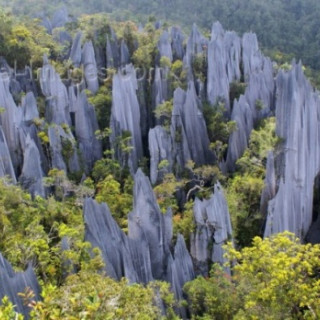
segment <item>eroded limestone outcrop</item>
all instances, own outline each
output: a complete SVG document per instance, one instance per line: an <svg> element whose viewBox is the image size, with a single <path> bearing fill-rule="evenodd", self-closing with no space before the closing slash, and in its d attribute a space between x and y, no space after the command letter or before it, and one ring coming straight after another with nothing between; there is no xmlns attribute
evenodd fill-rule
<svg viewBox="0 0 320 320"><path fill-rule="evenodd" d="M138 161L142 158L143 154L140 120L140 107L138 101L136 92L138 88L135 70L132 65L127 65L125 69L125 75L120 70L113 78L113 85L112 96L113 100L110 126L112 130L111 143L116 152L116 156L122 166L128 165L132 174L134 174L138 167ZM127 134L131 135L130 144L133 148L129 153L119 148L119 140L122 136L126 136Z"/></svg>
<svg viewBox="0 0 320 320"><path fill-rule="evenodd" d="M127 237L122 231L112 217L110 212L106 204L99 204L90 198L85 201L84 213L84 217L86 225L86 240L90 241L93 245L99 247L106 264L106 270L108 275L117 279L125 276L132 282L136 282L147 283L155 279L169 281L172 285L172 289L178 299L183 297L182 288L184 284L194 278L193 265L182 235L178 235L176 244L173 251L171 251L172 241L172 213L170 209L166 214L161 213L151 186L149 179L139 169L135 175L134 196L134 206L133 210L129 215L129 232Z"/></svg>
<svg viewBox="0 0 320 320"><path fill-rule="evenodd" d="M4 296L8 297L15 307L16 311L23 314L27 319L29 316L30 308L24 304L23 298L18 295L18 293L24 293L27 289L33 291L35 301L40 299L40 289L37 278L35 274L31 265L23 272L15 272L12 267L10 263L0 254L0 279L1 283L0 290L0 301Z"/></svg>
<svg viewBox="0 0 320 320"><path fill-rule="evenodd" d="M276 133L281 138L282 144L278 155L275 162L275 172L277 189L274 198L268 202L268 213L265 231L265 236L287 230L292 232L302 239L306 236L312 222L313 202L313 193L314 181L320 170L320 125L319 121L320 109L320 101L318 92L315 92L303 73L301 64L293 64L292 69L288 72L280 71L276 80Z"/></svg>
<svg viewBox="0 0 320 320"><path fill-rule="evenodd" d="M208 273L208 262L214 262L222 264L224 263L224 256L223 258L224 251L222 247L226 242L232 240L232 228L227 203L223 193L221 185L217 183L214 188L214 192L210 199L202 201L198 199L195 200L194 209L194 217L196 225L196 231L191 236L191 254L194 260L196 271L205 275Z"/></svg>

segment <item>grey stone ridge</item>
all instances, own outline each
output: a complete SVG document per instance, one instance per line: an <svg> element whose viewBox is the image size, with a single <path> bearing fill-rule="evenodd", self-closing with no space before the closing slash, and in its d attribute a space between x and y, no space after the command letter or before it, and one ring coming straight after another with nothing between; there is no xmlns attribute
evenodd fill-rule
<svg viewBox="0 0 320 320"><path fill-rule="evenodd" d="M99 87L98 77L97 62L96 64L95 54L93 46L92 41L89 41L84 44L82 51L82 64L84 68L84 73L87 89L91 91L94 94L98 91Z"/></svg>
<svg viewBox="0 0 320 320"><path fill-rule="evenodd" d="M160 58L163 57L167 57L172 63L173 58L172 49L170 41L170 37L168 31L164 31L160 37L159 41L158 42L158 47Z"/></svg>
<svg viewBox="0 0 320 320"><path fill-rule="evenodd" d="M81 48L82 32L78 32L75 37L72 43L69 59L72 61L74 66L78 68L79 66L80 68L82 52Z"/></svg>
<svg viewBox="0 0 320 320"><path fill-rule="evenodd" d="M313 216L313 193L314 181L320 171L320 100L318 92L315 92L303 73L301 63L297 64L293 63L291 71L280 71L276 80L276 119L277 123L276 132L281 139L282 143L279 153L275 162L276 184L277 188L275 196L268 203L268 213L265 231L265 236L280 232L287 230L296 234L299 238L304 239L311 225ZM270 189L270 183L267 183L267 189ZM271 163L267 165L272 168L273 164ZM274 183L271 176L271 185ZM269 163L273 160L269 158Z"/></svg>
<svg viewBox="0 0 320 320"><path fill-rule="evenodd" d="M32 196L36 196L38 195L43 197L45 196L45 192L42 179L44 175L41 167L41 163L39 151L33 139L28 135L26 139L26 144L24 152L24 159L21 176L19 178L20 183L25 189L29 191Z"/></svg>
<svg viewBox="0 0 320 320"><path fill-rule="evenodd" d="M0 289L0 300L5 296L7 296L14 306L16 311L23 314L28 320L29 316L30 308L24 304L23 298L18 296L18 293L23 293L28 289L32 291L34 295L34 300L36 301L40 299L40 288L38 283L37 278L30 264L24 272L15 272L9 262L0 254L0 280L1 284Z"/></svg>
<svg viewBox="0 0 320 320"><path fill-rule="evenodd" d="M116 156L123 167L128 166L132 174L134 174L138 167L138 161L142 158L143 154L140 120L140 108L137 96L137 92L138 86L134 67L131 64L126 66L124 75L120 70L113 78L113 86L112 95L113 101L110 126L112 131L112 134L110 140L112 146L116 152ZM131 140L130 144L133 148L129 153L119 148L119 140L125 131L131 133Z"/></svg>
<svg viewBox="0 0 320 320"><path fill-rule="evenodd" d="M208 276L208 261L210 261L222 264L225 262L224 256L224 251L222 247L226 242L232 240L232 228L227 203L223 193L221 185L217 183L214 188L214 193L209 200L204 200L202 201L196 198L193 209L196 226L195 232L191 234L191 256L193 257L197 272Z"/></svg>
<svg viewBox="0 0 320 320"><path fill-rule="evenodd" d="M84 216L86 228L85 233L86 240L90 241L94 247L99 247L101 251L106 264L106 271L109 276L118 279L125 276L132 282L147 283L155 279L169 281L172 285L173 292L177 298L181 298L183 285L194 278L194 273L191 258L187 250L182 236L178 235L177 241L173 251L171 251L172 241L172 213L170 209L166 214L161 213L154 194L149 180L139 169L135 175L134 194L134 206L133 210L129 215L128 235L124 234L112 217L109 209L106 204L99 204L91 199L86 199L84 209Z"/></svg>

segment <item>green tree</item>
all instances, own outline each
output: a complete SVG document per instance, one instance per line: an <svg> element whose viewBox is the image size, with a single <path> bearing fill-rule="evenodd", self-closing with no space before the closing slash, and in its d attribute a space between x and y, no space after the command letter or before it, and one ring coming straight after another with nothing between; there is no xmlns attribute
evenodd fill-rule
<svg viewBox="0 0 320 320"><path fill-rule="evenodd" d="M318 319L320 315L320 285L319 274L320 262L319 258L320 250L320 245L303 244L292 234L287 232L264 239L255 236L251 246L238 251L230 244L226 247L228 266L233 271L231 276L219 266L214 266L208 280L201 277L186 284L185 290L191 303L192 319L234 319L238 320L253 319L269 320L274 319Z"/></svg>

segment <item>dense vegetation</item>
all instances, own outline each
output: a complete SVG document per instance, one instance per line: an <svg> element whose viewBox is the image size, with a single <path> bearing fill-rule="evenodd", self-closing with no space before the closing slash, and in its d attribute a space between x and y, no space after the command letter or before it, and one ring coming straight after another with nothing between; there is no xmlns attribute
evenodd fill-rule
<svg viewBox="0 0 320 320"><path fill-rule="evenodd" d="M320 291L319 272L320 261L319 257L320 249L319 245L303 245L292 234L284 233L263 240L258 237L254 238L251 246L238 251L229 245L227 252L228 261L227 266L233 270L231 277L226 270L214 264L209 280L200 277L185 285L185 289L190 299L192 311L194 315L193 319L306 319L316 319L320 316L319 303L319 295Z"/></svg>
<svg viewBox="0 0 320 320"><path fill-rule="evenodd" d="M114 158L114 150L110 149L108 138L112 98L112 80L108 79L95 95L88 93L89 101L96 109L100 130L97 134L104 146L104 157L97 161L85 180L80 183L80 177L69 175L56 169L50 170L44 182L51 191L48 199L32 198L18 186L11 185L4 180L0 184L0 251L10 262L16 270L24 270L31 261L42 286L42 301L35 301L32 292L20 293L31 309L31 319L158 319L162 317L159 302L159 295L167 306L167 319L177 319L174 311L178 305L166 283L156 282L146 286L128 284L125 279L119 282L110 279L102 272L103 262L99 252L84 241L84 225L82 207L84 197L93 195L98 202L107 202L115 219L123 230L127 232L127 216L133 205L133 180L127 168L123 168ZM265 164L268 151L276 148L281 141L275 136L275 118L268 118L255 127L251 135L249 146L237 163L237 172L224 177L216 164L197 167L191 160L179 176L166 172L167 162L159 163L159 169L164 173L162 181L153 187L162 212L169 206L173 209L174 234L182 233L187 241L194 228L192 207L195 196L204 199L209 197L218 179L226 191L234 232L235 246L228 244L225 267L214 265L209 278L200 277L185 285L186 298L190 305L191 319L315 319L320 317L319 300L320 288L319 284L320 246L303 245L290 234L282 234L269 239L261 240L264 218L260 212L260 197L265 176ZM252 0L243 2L231 0L225 1L182 1L167 1L131 1L129 8L133 13L143 13L140 17L135 15L134 19L144 21L148 15L153 14L165 19L186 24L193 20L208 30L213 20L218 19L228 28L240 31L254 30L264 44L282 64L287 58L281 52L300 57L313 68L320 68L317 37L312 37L317 29L318 1L281 1L263 2ZM77 14L84 11L108 11L113 18L101 14L81 16L78 21L69 24L65 27L73 36L79 28L84 31L84 38L93 40L96 45L105 45L103 35L112 25L119 38L126 41L134 64L148 69L154 66L157 56L157 43L162 30L155 29L152 17L141 33L134 22L118 22L113 19L132 15L122 10L128 7L128 1L98 1L94 3L75 1L64 1ZM37 20L17 17L0 10L0 53L11 65L16 61L20 67L31 62L40 67L43 54L47 54L62 76L71 68L74 76L82 72L63 59L65 49L55 41L55 35L49 35ZM203 108L211 146L219 161L224 157L229 136L235 128L235 123L228 120L219 104L213 106L204 104ZM48 10L46 1L10 1L14 12L34 15L40 8L50 14L61 1L52 1ZM186 86L186 75L179 59L171 63L163 59L158 63L167 68L172 89ZM155 108L154 115L168 130L173 106L171 99ZM4 297L0 312L0 319L13 319L17 316L11 303ZM130 152L130 133L124 132L117 142L123 153ZM41 130L39 136L45 146L47 142L46 127L43 119L35 119ZM244 83L234 83L234 99L243 91ZM193 71L198 78L205 76L195 60ZM139 165L148 173L149 159L143 159ZM67 238L69 250L61 250L62 243ZM178 190L186 196L182 204L177 195ZM45 98L38 96L39 108ZM108 70L111 77L116 70ZM186 14L180 13L187 7ZM8 5L7 0L0 3Z"/></svg>
<svg viewBox="0 0 320 320"><path fill-rule="evenodd" d="M137 21L146 22L148 16L153 15L163 21L170 21L190 28L190 22L194 22L206 30L210 30L213 21L219 20L226 29L238 31L240 33L251 31L255 32L262 46L280 61L286 60L293 58L302 59L303 63L315 69L320 69L319 37L320 3L316 0L293 0L289 1L281 0L266 1L254 0L243 1L233 0L222 1L218 0L185 1L179 0L161 0L155 1L138 0L130 1L129 6L126 0L115 1L111 0L106 1L96 0L92 2L82 1L50 1L50 5L45 1L37 1L33 0L23 1L17 0L11 1L1 0L0 4L10 6L15 13L36 15L40 12L51 14L58 5L68 5L72 14L106 12L112 14L114 18L122 20L133 19Z"/></svg>

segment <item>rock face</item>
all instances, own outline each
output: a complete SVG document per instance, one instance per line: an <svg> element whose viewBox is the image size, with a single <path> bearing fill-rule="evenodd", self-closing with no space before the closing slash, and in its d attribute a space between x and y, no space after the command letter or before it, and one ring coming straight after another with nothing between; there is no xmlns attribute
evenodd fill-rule
<svg viewBox="0 0 320 320"><path fill-rule="evenodd" d="M174 59L176 59L183 60L184 54L185 54L183 45L185 37L184 36L180 28L175 26L174 25L171 29L171 33L172 45L171 43L172 49L172 54Z"/></svg>
<svg viewBox="0 0 320 320"><path fill-rule="evenodd" d="M53 29L57 28L62 27L68 22L69 22L69 18L68 11L66 7L62 7L55 11L51 20L47 17L43 17L42 24L47 30L50 34L52 33Z"/></svg>
<svg viewBox="0 0 320 320"><path fill-rule="evenodd" d="M89 172L92 168L95 161L99 160L102 156L102 151L101 142L96 138L95 133L98 129L98 126L94 108L88 103L86 95L84 91L82 91L77 98L77 110L75 113L75 133L79 146L85 165L85 170Z"/></svg>
<svg viewBox="0 0 320 320"><path fill-rule="evenodd" d="M113 88L112 95L113 101L111 118L111 122L110 126L112 130L111 143L116 152L116 156L122 166L128 165L132 174L138 169L138 161L142 158L143 154L140 121L140 109L136 93L137 89L138 89L136 75L133 65L127 65L125 69L126 74L123 74L119 71L113 78ZM125 134L130 133L131 137L130 145L134 148L129 153L119 148L119 140Z"/></svg>
<svg viewBox="0 0 320 320"><path fill-rule="evenodd" d="M175 160L182 169L188 160L193 160L198 165L212 163L214 159L213 155L209 149L209 139L207 134L206 125L201 111L199 107L200 106L200 102L197 97L193 83L189 82L188 90L185 92L179 88L175 90L173 104L174 102L174 108L172 114L171 134L173 143Z"/></svg>
<svg viewBox="0 0 320 320"><path fill-rule="evenodd" d="M265 182L264 180L265 186L265 187L263 191L262 190L261 201L261 212L263 216L267 215L268 202L275 196L276 192L276 180L275 165L274 152L270 151L267 158L266 173Z"/></svg>
<svg viewBox="0 0 320 320"><path fill-rule="evenodd" d="M84 68L84 72L86 84L88 89L89 90L94 94L98 91L99 87L98 77L98 73L94 50L93 45L91 41L85 43L82 52L82 63Z"/></svg>
<svg viewBox="0 0 320 320"><path fill-rule="evenodd" d="M40 84L43 95L46 97L46 106L45 115L46 119L49 123L62 124L66 124L71 125L71 121L69 111L69 106L68 95L67 90L60 77L49 63L45 56L43 67L40 74Z"/></svg>
<svg viewBox="0 0 320 320"><path fill-rule="evenodd" d="M126 66L130 61L130 57L129 50L124 40L121 41L120 50L120 62L122 67Z"/></svg>
<svg viewBox="0 0 320 320"><path fill-rule="evenodd" d="M293 232L302 239L306 236L312 222L313 191L314 181L320 170L320 154L319 150L320 142L320 125L319 121L320 107L320 101L318 93L314 92L310 84L303 74L302 68L301 64L293 64L291 71L285 72L281 71L278 75L276 81L276 118L277 124L276 133L283 141L281 152L275 162L276 184L277 187L276 194L273 199L269 201L268 208L268 213L265 231L265 236L287 230Z"/></svg>
<svg viewBox="0 0 320 320"><path fill-rule="evenodd" d="M245 33L242 40L242 53L243 67L244 77L246 81L248 81L251 74L257 71L261 70L264 58L261 52L260 52L257 39L256 34L252 33Z"/></svg>
<svg viewBox="0 0 320 320"><path fill-rule="evenodd" d="M0 127L0 177L9 177L13 183L16 183L16 178L9 151L4 133L2 129L2 127Z"/></svg>
<svg viewBox="0 0 320 320"><path fill-rule="evenodd" d="M51 22L53 30L54 28L63 27L69 20L68 11L66 7L61 7L63 8L58 9L54 14L52 18L52 22Z"/></svg>
<svg viewBox="0 0 320 320"><path fill-rule="evenodd" d="M192 28L192 30L187 42L186 51L184 58L184 63L185 67L188 71L188 77L190 80L193 78L192 73L192 63L196 55L203 53L206 49L208 45L208 41L198 30L196 25L194 24Z"/></svg>
<svg viewBox="0 0 320 320"><path fill-rule="evenodd" d="M165 265L166 257L169 252L169 247L172 235L172 215L168 213L164 215L162 214L158 205L148 178L139 169L135 176L134 193L134 208L129 217L129 237L138 241L142 238L145 238L148 244L150 256L152 274L155 279L165 279Z"/></svg>
<svg viewBox="0 0 320 320"><path fill-rule="evenodd" d="M178 235L177 242L173 251L170 250L172 243L172 214L170 210L165 214L162 214L158 205L149 180L139 169L135 175L134 196L134 206L133 210L129 215L129 233L127 237L113 219L109 210L105 204L98 205L93 199L86 199L84 210L84 215L86 226L86 234L85 238L95 246L99 247L106 263L106 270L108 275L118 279L125 276L132 282L148 283L154 279L165 280L170 281L173 290L177 298L182 298L182 288L184 284L194 278L193 268L191 258L187 250L182 236Z"/></svg>
<svg viewBox="0 0 320 320"><path fill-rule="evenodd" d="M118 41L115 33L111 28L111 34L110 38L107 34L106 51L106 58L107 68L115 68L119 67L120 63L119 47L117 41Z"/></svg>
<svg viewBox="0 0 320 320"><path fill-rule="evenodd" d="M23 160L23 152L21 148L21 143L23 143L23 135L21 135L22 109L17 107L10 92L9 87L10 82L9 73L5 72L0 74L0 106L4 109L0 116L0 122L2 126L2 129L6 139L7 146L9 150L12 163L16 176L20 174Z"/></svg>
<svg viewBox="0 0 320 320"><path fill-rule="evenodd" d="M24 152L24 160L21 175L19 179L23 187L29 191L33 197L38 195L44 197L45 193L43 184L42 180L44 175L42 171L39 151L34 141L28 135L26 139L26 144Z"/></svg>
<svg viewBox="0 0 320 320"><path fill-rule="evenodd" d="M267 58L262 55L258 48L255 37L251 34L244 34L242 44L242 62L244 66L244 77L246 80L246 87L245 92L234 104L231 115L231 120L235 121L237 125L237 129L231 135L229 139L226 166L227 171L234 171L236 161L240 158L247 147L251 131L258 121L273 114L274 110L274 96L275 84L273 74L272 62ZM247 39L252 39L254 45Z"/></svg>
<svg viewBox="0 0 320 320"><path fill-rule="evenodd" d="M173 108L171 120L170 133L168 128L158 126L149 132L150 169L150 175L152 183L162 179L164 173L168 172L172 172L172 169L176 164L178 172L183 169L189 160L194 161L198 166L213 163L215 157L209 148L209 141L205 121L201 109L201 103L197 96L193 82L191 80L186 92L179 88L174 91ZM162 168L162 170L158 171L159 163L164 160L168 161L167 165Z"/></svg>
<svg viewBox="0 0 320 320"><path fill-rule="evenodd" d="M153 108L157 107L159 105L168 100L169 93L168 90L168 83L167 79L168 71L166 68L162 68L156 67L155 72L153 86L152 99L153 97Z"/></svg>
<svg viewBox="0 0 320 320"><path fill-rule="evenodd" d="M80 32L78 32L75 37L73 41L71 49L69 58L71 59L75 67L79 67L81 63L81 55L82 57L81 45L82 33Z"/></svg>
<svg viewBox="0 0 320 320"><path fill-rule="evenodd" d="M79 172L81 169L79 162L76 145L76 141L68 127L67 131L58 125L54 126L49 126L48 133L50 148L51 164L52 168L56 168L60 170L64 170L66 172L73 172L71 173Z"/></svg>
<svg viewBox="0 0 320 320"><path fill-rule="evenodd" d="M22 298L18 296L18 293L24 292L27 288L31 289L35 296L35 300L39 300L40 296L40 288L35 274L31 266L28 267L26 271L22 272L15 272L9 262L0 254L0 279L1 283L0 290L0 301L6 295L14 305L17 312L22 313L27 319L30 309L28 306L24 305Z"/></svg>
<svg viewBox="0 0 320 320"><path fill-rule="evenodd" d="M240 38L233 32L225 32L219 22L213 24L210 43L209 41L207 59L208 59L207 94L209 100L211 104L215 104L218 102L223 102L227 111L230 112L230 104L229 97L230 83L234 81L239 81L241 76L240 72L241 52L241 45Z"/></svg>
<svg viewBox="0 0 320 320"><path fill-rule="evenodd" d="M164 31L161 36L158 43L158 48L160 57L167 57L172 63L173 58L172 49L170 41L170 39L168 31Z"/></svg>
<svg viewBox="0 0 320 320"><path fill-rule="evenodd" d="M119 227L112 217L109 209L106 204L99 204L91 199L86 199L84 209L84 216L86 227L85 239L91 242L94 247L99 247L102 253L103 258L106 264L106 271L109 276L119 280L123 277L127 277L129 281L133 282L137 281L137 276L132 264L130 250L127 237Z"/></svg>
<svg viewBox="0 0 320 320"><path fill-rule="evenodd" d="M172 139L169 132L167 132L162 126L157 126L149 131L149 140L150 162L150 179L152 184L154 184L162 179L165 173L172 172L173 164L173 152ZM163 167L159 168L159 164L163 161L167 161L167 165Z"/></svg>
<svg viewBox="0 0 320 320"><path fill-rule="evenodd" d="M32 92L28 92L24 98L23 98L22 102L23 116L23 120L26 121L31 121L36 118L39 118L39 111L38 113L37 103L34 95Z"/></svg>
<svg viewBox="0 0 320 320"><path fill-rule="evenodd" d="M206 275L208 274L208 261L210 261L222 264L224 263L222 244L223 245L232 238L232 230L228 207L221 186L218 182L214 188L214 193L209 200L200 201L199 199L195 199L194 210L194 215L196 226L196 231L191 236L191 254L194 260L197 272Z"/></svg>
<svg viewBox="0 0 320 320"><path fill-rule="evenodd" d="M254 123L253 122L252 111L245 97L242 94L237 102L237 99L234 103L231 119L236 122L237 126L236 131L232 132L229 138L226 165L228 171L234 171L236 161L241 157L248 145L250 134L253 128Z"/></svg>

